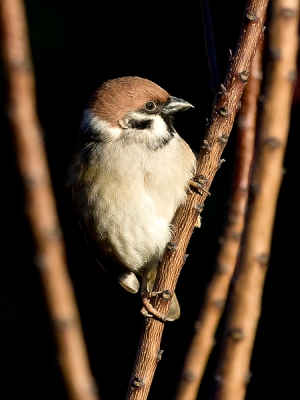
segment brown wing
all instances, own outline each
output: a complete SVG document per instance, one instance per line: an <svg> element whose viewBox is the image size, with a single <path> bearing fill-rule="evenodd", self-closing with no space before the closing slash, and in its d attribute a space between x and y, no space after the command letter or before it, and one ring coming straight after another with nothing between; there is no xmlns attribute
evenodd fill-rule
<svg viewBox="0 0 300 400"><path fill-rule="evenodd" d="M80 222L79 224L84 234L86 241L99 265L110 275L116 280L117 280L122 287L131 293L137 293L139 289L140 285L139 281L134 273L120 266L115 263L101 251L95 242L91 238L87 232L84 223Z"/></svg>

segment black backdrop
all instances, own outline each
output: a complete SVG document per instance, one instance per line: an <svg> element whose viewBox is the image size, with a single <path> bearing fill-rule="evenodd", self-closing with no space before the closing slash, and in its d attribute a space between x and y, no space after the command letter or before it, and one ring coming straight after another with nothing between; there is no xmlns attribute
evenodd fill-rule
<svg viewBox="0 0 300 400"><path fill-rule="evenodd" d="M141 306L140 298L127 293L99 269L89 252L75 220L69 196L64 187L65 176L73 150L82 108L90 93L105 79L127 75L138 75L152 80L174 95L193 103L196 109L178 116L176 123L177 131L197 150L205 132L205 118L210 116L212 96L208 87L209 78L204 46L200 2L110 2L54 0L26 0L31 44L36 76L39 117L45 133L45 140L57 203L66 242L70 273L73 280L92 367L103 400L124 398L138 344L142 319L139 313ZM10 400L24 398L49 400L66 398L58 367L54 343L38 273L33 262L31 238L23 212L22 192L14 160L14 150L5 115L5 80L1 78L1 130L4 143L1 157L3 214L2 235L4 239L0 287L1 321L0 338L0 399ZM296 150L298 144L299 103L295 102L285 165L287 169L279 199L269 271L267 277L261 317L251 368L253 374L246 399L291 398L296 387L296 365L299 356L296 352L298 339L296 318L299 283L298 261L296 257L298 208L296 202ZM211 188L212 196L208 199L203 213L202 228L194 233L188 249L189 257L178 282L177 291L183 314L179 320L166 326L161 347L165 351L158 367L149 399L172 398L204 291L212 273L228 205L235 147L235 130L232 135L223 155L227 161L217 175ZM238 35L244 5L237 1L221 2L214 0L212 4L221 77L226 73L229 49L234 50ZM199 395L199 399L211 399L214 382L213 375L219 349L217 340Z"/></svg>

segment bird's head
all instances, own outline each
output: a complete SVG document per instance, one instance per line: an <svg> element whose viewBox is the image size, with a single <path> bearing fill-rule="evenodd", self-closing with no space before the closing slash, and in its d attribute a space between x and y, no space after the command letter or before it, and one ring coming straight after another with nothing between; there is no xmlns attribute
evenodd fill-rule
<svg viewBox="0 0 300 400"><path fill-rule="evenodd" d="M138 77L123 77L110 80L102 84L95 92L88 103L82 120L81 129L83 136L88 135L92 140L105 142L122 138L131 141L145 142L149 148L149 146L159 147L168 141L172 136L175 131L173 127L173 118L176 113L180 111L184 111L193 106L189 103L181 99L169 95L169 93L156 84L149 80Z"/></svg>

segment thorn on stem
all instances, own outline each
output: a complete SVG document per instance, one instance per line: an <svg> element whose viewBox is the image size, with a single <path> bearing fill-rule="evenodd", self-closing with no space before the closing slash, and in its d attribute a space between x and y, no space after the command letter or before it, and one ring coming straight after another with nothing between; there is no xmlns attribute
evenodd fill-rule
<svg viewBox="0 0 300 400"><path fill-rule="evenodd" d="M231 239L237 242L240 241L242 234L243 233L235 231L230 234Z"/></svg>
<svg viewBox="0 0 300 400"><path fill-rule="evenodd" d="M246 71L243 71L239 74L238 75L242 82L246 83L247 82L249 78L250 72L249 70L244 70Z"/></svg>
<svg viewBox="0 0 300 400"><path fill-rule="evenodd" d="M282 172L281 170L282 176L286 174L287 173L287 169L283 167L282 168Z"/></svg>
<svg viewBox="0 0 300 400"><path fill-rule="evenodd" d="M62 237L62 231L60 227L58 226L53 226L53 227L44 232L46 238L50 240L51 239L58 239Z"/></svg>
<svg viewBox="0 0 300 400"><path fill-rule="evenodd" d="M225 161L226 163L226 160L224 159L220 159L218 162L217 168L220 169L220 168Z"/></svg>
<svg viewBox="0 0 300 400"><path fill-rule="evenodd" d="M199 332L202 326L201 322L198 320L194 323L194 329L195 333Z"/></svg>
<svg viewBox="0 0 300 400"><path fill-rule="evenodd" d="M292 70L294 71L290 71L287 76L287 80L293 83L294 82L296 81L297 77L297 70Z"/></svg>
<svg viewBox="0 0 300 400"><path fill-rule="evenodd" d="M252 377L252 373L251 371L247 371L245 377L245 383L248 384L249 384L250 381Z"/></svg>
<svg viewBox="0 0 300 400"><path fill-rule="evenodd" d="M269 261L270 255L266 253L261 253L263 254L260 254L257 258L258 263L263 267L267 266L267 265Z"/></svg>
<svg viewBox="0 0 300 400"><path fill-rule="evenodd" d="M26 176L24 176L23 180L24 186L28 188L32 188L36 186L42 182L44 180L40 177L37 177L33 175L32 176L28 175Z"/></svg>
<svg viewBox="0 0 300 400"><path fill-rule="evenodd" d="M192 371L186 370L188 371L184 371L183 375L183 379L188 382L192 382L195 381L196 377L194 373Z"/></svg>
<svg viewBox="0 0 300 400"><path fill-rule="evenodd" d="M216 268L216 272L219 274L226 274L228 271L228 267L227 267L223 264L224 265L218 264Z"/></svg>
<svg viewBox="0 0 300 400"><path fill-rule="evenodd" d="M231 214L230 214L227 219L228 224L235 224L238 220L238 219L237 215Z"/></svg>
<svg viewBox="0 0 300 400"><path fill-rule="evenodd" d="M212 146L210 144L207 140L203 140L203 142L201 146L201 148L207 151L211 151L212 150Z"/></svg>
<svg viewBox="0 0 300 400"><path fill-rule="evenodd" d="M167 251L170 252L175 252L173 251L177 250L178 247L176 246L174 242L170 241L169 243L168 241L166 248L167 246Z"/></svg>
<svg viewBox="0 0 300 400"><path fill-rule="evenodd" d="M194 228L201 228L201 223L202 219L200 215L199 214L195 223Z"/></svg>
<svg viewBox="0 0 300 400"><path fill-rule="evenodd" d="M183 264L181 265L184 265L189 255L189 254L186 253L183 258Z"/></svg>
<svg viewBox="0 0 300 400"><path fill-rule="evenodd" d="M33 65L30 59L25 57L26 58L20 58L9 63L10 68L11 68L15 70L22 70L27 72L29 71L33 71Z"/></svg>
<svg viewBox="0 0 300 400"><path fill-rule="evenodd" d="M40 269L46 269L47 267L46 257L41 253L36 253L34 256L33 261L35 266Z"/></svg>
<svg viewBox="0 0 300 400"><path fill-rule="evenodd" d="M235 328L230 331L229 330L228 336L232 338L233 340L237 342L243 339L244 339L244 331L240 328Z"/></svg>
<svg viewBox="0 0 300 400"><path fill-rule="evenodd" d="M202 203L200 203L196 205L195 208L196 213L200 214L203 210L204 206L204 204Z"/></svg>
<svg viewBox="0 0 300 400"><path fill-rule="evenodd" d="M224 117L225 118L229 116L231 114L229 110L227 110L229 109L225 107L221 107L218 111L220 116Z"/></svg>
<svg viewBox="0 0 300 400"><path fill-rule="evenodd" d="M240 193L247 193L248 191L248 187L244 185L240 185L238 189Z"/></svg>
<svg viewBox="0 0 300 400"><path fill-rule="evenodd" d="M281 58L281 51L278 49L274 48L270 48L267 53L272 60L277 60Z"/></svg>
<svg viewBox="0 0 300 400"><path fill-rule="evenodd" d="M264 140L264 144L268 145L271 149L275 149L281 146L281 141L274 137L268 137Z"/></svg>
<svg viewBox="0 0 300 400"><path fill-rule="evenodd" d="M256 21L258 18L256 12L252 10L248 10L246 13L246 17L251 21Z"/></svg>
<svg viewBox="0 0 300 400"><path fill-rule="evenodd" d="M288 8L284 8L282 9L281 9L280 13L283 18L289 19L295 17L296 14L296 10Z"/></svg>
<svg viewBox="0 0 300 400"><path fill-rule="evenodd" d="M214 306L218 309L221 310L223 310L225 304L225 300L223 299L217 299L213 301Z"/></svg>
<svg viewBox="0 0 300 400"><path fill-rule="evenodd" d="M226 243L226 238L224 236L220 236L218 239L218 243L221 245L225 245L223 244Z"/></svg>
<svg viewBox="0 0 300 400"><path fill-rule="evenodd" d="M222 84L221 83L220 88L219 94L223 95L227 95L227 91L225 86L226 85Z"/></svg>
<svg viewBox="0 0 300 400"><path fill-rule="evenodd" d="M55 327L61 330L64 330L69 328L75 325L76 325L77 321L76 317L71 317L67 318L56 318L54 321Z"/></svg>
<svg viewBox="0 0 300 400"><path fill-rule="evenodd" d="M223 377L221 375L217 374L214 378L218 387L220 387L223 383Z"/></svg>
<svg viewBox="0 0 300 400"><path fill-rule="evenodd" d="M135 377L134 377L132 381L131 387L132 386L134 388L138 389L142 388L145 384L141 378Z"/></svg>
<svg viewBox="0 0 300 400"><path fill-rule="evenodd" d="M226 144L228 142L229 136L228 134L223 134L223 135L219 137L219 141L224 144Z"/></svg>
<svg viewBox="0 0 300 400"><path fill-rule="evenodd" d="M172 294L169 290L165 289L167 290L163 290L161 293L161 298L166 301L170 301L172 298Z"/></svg>
<svg viewBox="0 0 300 400"><path fill-rule="evenodd" d="M261 93L258 97L258 102L263 105L266 101L266 97L262 94Z"/></svg>
<svg viewBox="0 0 300 400"><path fill-rule="evenodd" d="M260 190L260 186L258 182L252 181L254 182L251 182L250 186L250 190L253 195L255 195L259 194Z"/></svg>
<svg viewBox="0 0 300 400"><path fill-rule="evenodd" d="M203 185L207 184L208 180L208 179L205 175L201 174L200 175L196 175L195 177L195 181L201 185Z"/></svg>
<svg viewBox="0 0 300 400"><path fill-rule="evenodd" d="M161 361L163 352L165 351L163 350L159 350L157 356L157 361Z"/></svg>

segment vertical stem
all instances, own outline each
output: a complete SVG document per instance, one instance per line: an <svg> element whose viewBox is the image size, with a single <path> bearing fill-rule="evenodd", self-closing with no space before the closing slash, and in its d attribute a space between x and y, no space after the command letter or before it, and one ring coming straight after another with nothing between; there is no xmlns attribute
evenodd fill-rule
<svg viewBox="0 0 300 400"><path fill-rule="evenodd" d="M219 387L216 398L220 400L240 400L244 398L250 375L249 368L254 341L261 310L262 293L268 264L275 213L282 177L282 166L288 134L291 103L294 83L296 75L296 59L298 47L299 0L272 0L271 5L271 17L269 27L269 40L268 53L269 57L266 68L266 78L264 94L257 135L258 139L257 150L254 159L253 172L251 178L251 194L239 261L233 282L223 343L223 350L218 367L217 380Z"/></svg>
<svg viewBox="0 0 300 400"><path fill-rule="evenodd" d="M253 60L249 81L244 90L242 106L238 116L238 132L236 158L232 192L228 220L222 239L222 244L217 259L215 272L211 282L208 286L202 308L195 324L195 332L188 350L175 400L192 400L196 399L207 362L215 341L214 336L225 305L229 287L236 263L242 234L244 226L244 221L248 196L250 168L253 156L256 125L257 103L260 87L262 43Z"/></svg>
<svg viewBox="0 0 300 400"><path fill-rule="evenodd" d="M35 254L34 258L39 269L58 347L61 368L69 395L72 400L98 400L94 382L91 372L72 285L67 269L64 243L56 208L41 130L37 116L35 93L35 84L29 47L27 27L24 6L21 0L0 0L0 12L3 60L7 75L8 109L11 128L15 143L17 164L24 186L25 208L35 244Z"/></svg>

